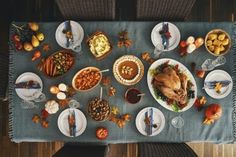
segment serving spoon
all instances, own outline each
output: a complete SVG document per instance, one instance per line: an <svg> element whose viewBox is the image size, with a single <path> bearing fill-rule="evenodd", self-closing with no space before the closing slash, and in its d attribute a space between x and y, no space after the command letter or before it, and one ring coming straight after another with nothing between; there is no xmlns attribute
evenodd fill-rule
<svg viewBox="0 0 236 157"><path fill-rule="evenodd" d="M105 70L100 70L101 73L106 72L110 71L108 70L110 69L103 69Z"/></svg>

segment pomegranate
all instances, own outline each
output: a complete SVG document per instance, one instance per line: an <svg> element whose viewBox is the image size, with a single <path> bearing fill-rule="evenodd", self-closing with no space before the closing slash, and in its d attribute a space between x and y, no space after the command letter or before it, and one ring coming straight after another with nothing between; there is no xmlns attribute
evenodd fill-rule
<svg viewBox="0 0 236 157"><path fill-rule="evenodd" d="M206 108L205 113L205 119L203 123L205 124L209 124L207 125L214 123L215 120L219 119L222 115L222 107L218 104L212 104Z"/></svg>

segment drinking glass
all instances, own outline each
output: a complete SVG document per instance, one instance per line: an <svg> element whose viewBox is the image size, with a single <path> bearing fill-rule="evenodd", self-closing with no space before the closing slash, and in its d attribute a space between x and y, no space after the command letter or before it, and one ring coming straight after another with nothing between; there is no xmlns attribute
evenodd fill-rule
<svg viewBox="0 0 236 157"><path fill-rule="evenodd" d="M164 51L164 46L162 44L158 43L155 47L153 54L154 54L154 58L156 59L160 58L161 53Z"/></svg>
<svg viewBox="0 0 236 157"><path fill-rule="evenodd" d="M26 100L22 99L21 103L21 107L24 109L28 109L37 108L39 107L37 102L42 102L46 101L46 95L40 91L35 92L32 96L33 97L35 98L32 100Z"/></svg>
<svg viewBox="0 0 236 157"><path fill-rule="evenodd" d="M23 98L20 104L23 109L29 109L38 108L38 107L33 101L23 100Z"/></svg>
<svg viewBox="0 0 236 157"><path fill-rule="evenodd" d="M75 45L73 43L72 48L73 52L74 51L79 55L80 55L84 52L82 52L82 46L80 42L79 44Z"/></svg>
<svg viewBox="0 0 236 157"><path fill-rule="evenodd" d="M35 102L41 102L46 101L46 95L45 94L41 92L38 97L33 100Z"/></svg>
<svg viewBox="0 0 236 157"><path fill-rule="evenodd" d="M205 60L201 66L202 70L208 71L212 70L216 67L222 65L224 65L226 62L226 58L224 56L221 56L217 57L214 61L213 59L209 59Z"/></svg>
<svg viewBox="0 0 236 157"><path fill-rule="evenodd" d="M80 103L74 99L71 99L69 102L68 106L71 108L79 108L80 107Z"/></svg>
<svg viewBox="0 0 236 157"><path fill-rule="evenodd" d="M177 116L172 118L171 123L175 128L180 128L184 126L184 119L179 115Z"/></svg>

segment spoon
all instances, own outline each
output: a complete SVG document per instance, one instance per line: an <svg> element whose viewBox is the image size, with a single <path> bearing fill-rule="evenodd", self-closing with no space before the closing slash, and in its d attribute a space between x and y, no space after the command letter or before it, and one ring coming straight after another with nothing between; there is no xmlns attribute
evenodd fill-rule
<svg viewBox="0 0 236 157"><path fill-rule="evenodd" d="M101 73L106 72L110 71L108 70L110 69L103 69L105 70L100 70Z"/></svg>
<svg viewBox="0 0 236 157"><path fill-rule="evenodd" d="M101 86L100 91L100 101L102 101L103 92L103 88Z"/></svg>
<svg viewBox="0 0 236 157"><path fill-rule="evenodd" d="M138 94L137 96L144 96L146 94L144 93L140 93L142 94Z"/></svg>

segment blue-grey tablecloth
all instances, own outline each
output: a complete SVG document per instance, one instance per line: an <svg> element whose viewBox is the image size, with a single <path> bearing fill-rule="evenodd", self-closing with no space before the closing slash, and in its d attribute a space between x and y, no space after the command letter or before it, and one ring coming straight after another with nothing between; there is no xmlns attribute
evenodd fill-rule
<svg viewBox="0 0 236 157"><path fill-rule="evenodd" d="M43 81L44 87L43 91L49 99L54 97L49 92L49 86L63 82L70 85L72 78L77 71L87 66L95 66L101 69L111 69L114 62L117 58L125 54L132 54L139 57L143 51L153 52L154 48L151 41L151 32L153 28L158 22L79 22L83 28L85 33L85 37L82 44L83 54L76 57L76 63L70 71L61 77L54 79L47 79L37 68L38 61L31 62L32 53L28 52L17 52L11 48L10 53L9 86L10 105L9 106L10 114L9 118L10 134L11 139L16 142L29 141L61 141L84 142L116 143L135 142L177 142L200 141L206 141L218 143L229 143L234 141L233 128L233 111L235 90L225 98L220 100L212 99L201 89L203 85L203 79L195 78L198 86L198 95L206 96L207 100L207 104L218 103L222 105L223 109L223 116L212 125L203 125L204 111L199 112L193 107L182 113L175 113L167 110L158 104L150 94L146 81L147 70L149 66L145 61L145 72L144 76L140 82L134 86L146 93L141 102L135 105L127 104L124 100L124 93L127 87L121 85L112 77L112 85L116 87L117 93L115 97L109 97L105 94L105 98L109 100L110 104L119 106L121 113L130 113L133 119L122 129L118 128L115 124L108 121L104 122L96 122L90 119L86 110L87 103L90 99L99 95L99 87L87 93L77 93L75 97L82 105L82 110L86 115L88 122L86 130L81 136L74 138L70 138L63 135L59 130L57 126L57 119L62 110L49 117L50 127L45 129L31 121L32 116L36 113L40 113L40 109L44 108L44 103L40 103L39 109L30 109L26 110L21 108L20 103L21 99L16 94L13 85L17 77L24 72L33 72L39 75ZM235 27L234 23L211 23L193 22L185 23L173 23L179 28L181 35L181 39L185 40L188 36L203 37L211 30L215 28L221 28L228 32L233 40L233 45L231 51L226 55L227 63L223 66L216 68L227 71L233 78L235 83L235 61L236 56L235 47ZM147 137L140 134L136 128L135 123L135 119L138 112L143 108L148 106L152 106L162 110L166 120L165 126L162 132L156 136L152 137ZM100 61L95 60L85 43L86 38L94 32L100 30L106 32L114 45L111 55ZM210 58L214 59L215 57L211 55L205 50L204 45L193 53L181 58L178 53L178 49L169 52L165 52L161 57L168 57L179 61L185 65L190 69L190 63L195 61L198 69L205 59ZM61 49L62 49L57 43L55 39L55 33L57 26L61 23L56 22L40 23L40 29L45 35L45 39L42 43L48 43L51 48L49 52L41 54L45 57ZM129 31L129 36L133 41L131 48L119 48L116 46L118 41L118 32L125 30ZM99 126L104 126L108 128L109 132L109 137L102 142L96 139L95 134L95 129ZM184 119L184 127L177 129L173 127L170 123L171 118L180 114ZM112 70L105 75L112 75ZM20 25L21 23L15 23Z"/></svg>

